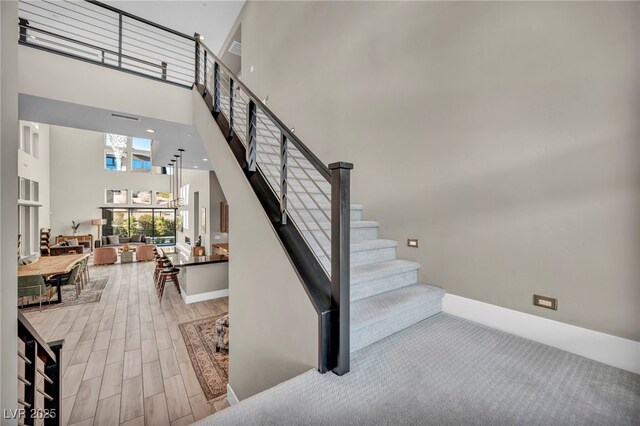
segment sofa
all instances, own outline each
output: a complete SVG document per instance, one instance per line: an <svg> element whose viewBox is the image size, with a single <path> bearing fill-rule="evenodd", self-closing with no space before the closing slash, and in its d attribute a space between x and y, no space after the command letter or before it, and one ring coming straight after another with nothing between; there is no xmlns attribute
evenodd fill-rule
<svg viewBox="0 0 640 426"><path fill-rule="evenodd" d="M91 250L91 245L90 241L78 241L78 239L73 238L69 238L54 245L49 247L49 255L54 256L68 254L78 254L89 253Z"/></svg>
<svg viewBox="0 0 640 426"><path fill-rule="evenodd" d="M126 242L132 247L143 246L141 245L151 244L151 238L146 236L143 234L135 234L130 237L124 237L115 235L105 236L95 242L95 248L104 247L122 248Z"/></svg>

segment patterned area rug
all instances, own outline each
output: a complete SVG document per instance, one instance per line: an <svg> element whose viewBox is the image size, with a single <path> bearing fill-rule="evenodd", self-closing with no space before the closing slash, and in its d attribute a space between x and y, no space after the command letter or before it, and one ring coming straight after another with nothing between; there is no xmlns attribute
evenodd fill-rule
<svg viewBox="0 0 640 426"><path fill-rule="evenodd" d="M179 328L183 337L190 359L199 382L207 400L211 400L226 394L226 386L228 382L228 353L224 351L216 352L215 339L215 321L225 314L216 316L179 324Z"/></svg>
<svg viewBox="0 0 640 426"><path fill-rule="evenodd" d="M48 310L83 304L99 302L101 298L104 288L105 288L109 278L104 276L100 277L92 278L89 283L85 285L83 289L77 297L76 296L75 285L66 285L62 286L62 303L46 305L42 304L42 310ZM20 309L24 312L39 311L39 306L37 306ZM57 295L57 288L52 288L51 300L56 300L58 296ZM47 299L43 298L43 302Z"/></svg>

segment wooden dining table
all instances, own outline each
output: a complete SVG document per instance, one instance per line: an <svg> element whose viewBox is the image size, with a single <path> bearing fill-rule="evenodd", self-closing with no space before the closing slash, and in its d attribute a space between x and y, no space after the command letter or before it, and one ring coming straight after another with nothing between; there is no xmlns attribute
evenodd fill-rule
<svg viewBox="0 0 640 426"><path fill-rule="evenodd" d="M46 302L43 304L62 303L61 278L63 275L68 274L77 263L90 256L89 254L65 254L67 255L49 256L42 256L36 261L30 264L24 265L19 265L18 270L18 277L36 276L55 277L55 285L57 286L58 300Z"/></svg>

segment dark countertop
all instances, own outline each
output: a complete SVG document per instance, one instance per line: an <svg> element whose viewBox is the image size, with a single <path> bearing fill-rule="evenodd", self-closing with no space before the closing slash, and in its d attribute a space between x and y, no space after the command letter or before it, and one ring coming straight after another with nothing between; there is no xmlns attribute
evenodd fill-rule
<svg viewBox="0 0 640 426"><path fill-rule="evenodd" d="M175 253L166 253L167 257L171 260L175 267L181 267L203 265L208 264L221 263L225 263L229 261L229 258L225 256L217 255L202 256L188 257L181 254Z"/></svg>

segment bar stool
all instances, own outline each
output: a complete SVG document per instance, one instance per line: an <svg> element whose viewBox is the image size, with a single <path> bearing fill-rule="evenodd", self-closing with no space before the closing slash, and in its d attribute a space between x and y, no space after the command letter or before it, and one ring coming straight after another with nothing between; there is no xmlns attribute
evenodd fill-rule
<svg viewBox="0 0 640 426"><path fill-rule="evenodd" d="M156 267L154 271L154 283L158 288L159 282L160 272L164 269L173 267L173 265L169 259L165 257L157 256L156 259Z"/></svg>
<svg viewBox="0 0 640 426"><path fill-rule="evenodd" d="M160 276L158 289L159 299L161 303L164 291L165 285L167 281L173 282L179 295L181 294L180 285L179 287L178 275L181 269L173 267L163 269L160 273Z"/></svg>

